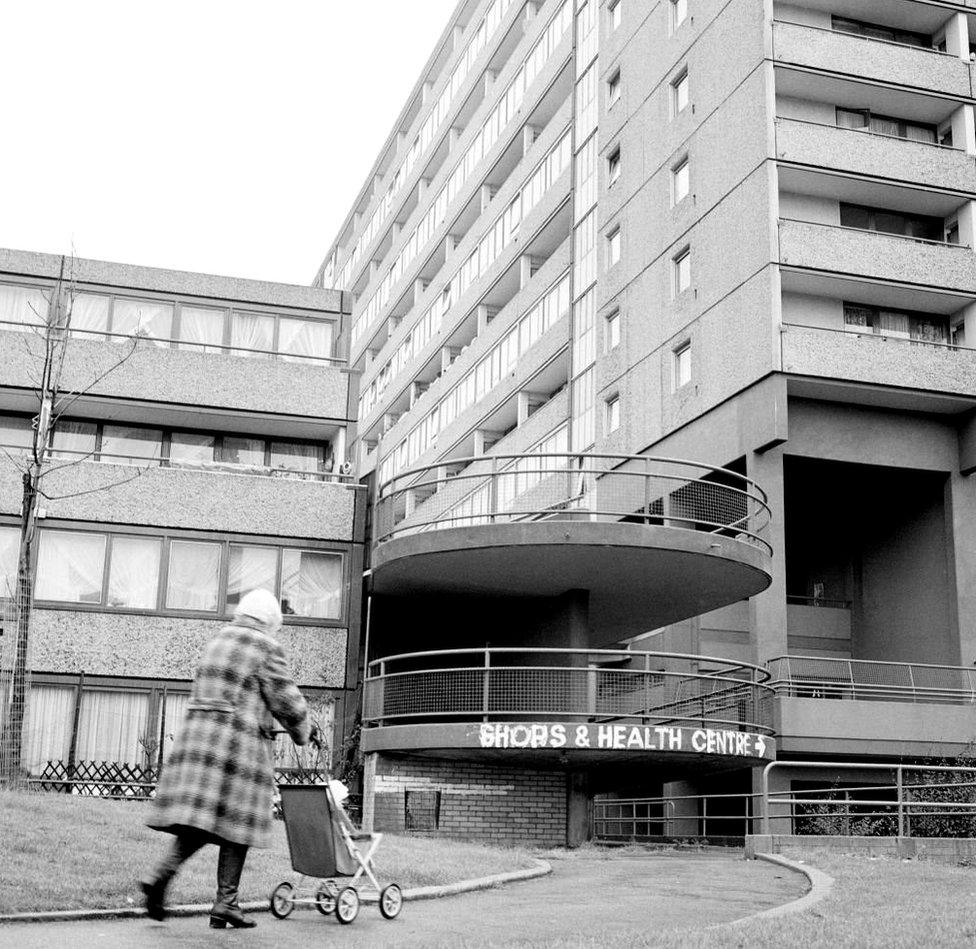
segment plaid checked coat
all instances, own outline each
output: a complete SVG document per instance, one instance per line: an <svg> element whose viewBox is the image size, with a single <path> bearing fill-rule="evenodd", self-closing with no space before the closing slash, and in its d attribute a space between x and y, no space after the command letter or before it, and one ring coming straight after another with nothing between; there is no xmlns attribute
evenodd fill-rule
<svg viewBox="0 0 976 949"><path fill-rule="evenodd" d="M272 743L260 733L271 726L270 716L274 716L300 746L308 741L310 729L306 703L289 674L283 650L256 620L241 616L210 640L196 669L185 719L163 768L147 824L154 829L178 834L183 828L195 828L225 840L251 846L266 846L271 824L273 777Z"/></svg>

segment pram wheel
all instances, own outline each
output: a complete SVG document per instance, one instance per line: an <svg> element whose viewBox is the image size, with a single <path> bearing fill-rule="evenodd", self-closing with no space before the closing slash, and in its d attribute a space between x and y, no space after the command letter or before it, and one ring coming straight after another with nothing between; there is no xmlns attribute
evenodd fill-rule
<svg viewBox="0 0 976 949"><path fill-rule="evenodd" d="M402 908L403 902L402 891L398 884L394 883L385 887L381 892L379 898L379 905L380 911L384 918L391 920L396 918L399 914Z"/></svg>
<svg viewBox="0 0 976 949"><path fill-rule="evenodd" d="M269 903L270 912L278 919L283 919L290 915L293 910L295 905L292 885L287 882L281 882L272 892Z"/></svg>
<svg viewBox="0 0 976 949"><path fill-rule="evenodd" d="M341 889L336 896L335 909L336 916L340 923L345 924L352 923L357 917L360 903L358 893L354 887L348 886Z"/></svg>
<svg viewBox="0 0 976 949"><path fill-rule="evenodd" d="M320 886L316 892L315 897L315 901L318 911L324 915L330 915L335 911L336 905L336 888L334 884L326 883Z"/></svg>

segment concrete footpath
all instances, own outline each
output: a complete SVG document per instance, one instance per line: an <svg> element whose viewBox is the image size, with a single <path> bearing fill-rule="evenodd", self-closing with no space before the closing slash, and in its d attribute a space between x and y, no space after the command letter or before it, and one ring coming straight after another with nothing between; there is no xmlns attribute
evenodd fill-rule
<svg viewBox="0 0 976 949"><path fill-rule="evenodd" d="M516 945L521 942L564 938L574 942L586 937L610 946L623 935L681 929L698 929L733 920L797 899L809 888L806 879L791 870L762 861L745 861L740 853L724 854L651 853L591 855L547 856L553 867L552 875L495 889L406 904L395 922L383 919L374 905L364 905L356 922L346 926L313 910L296 910L286 921L275 920L269 913L256 913L258 928L248 931L210 931L206 917L172 919L160 924L145 919L0 925L0 946L12 949L67 947L75 949L150 949L157 947L212 948L215 944L254 949L284 949L321 944L349 947L464 947Z"/></svg>

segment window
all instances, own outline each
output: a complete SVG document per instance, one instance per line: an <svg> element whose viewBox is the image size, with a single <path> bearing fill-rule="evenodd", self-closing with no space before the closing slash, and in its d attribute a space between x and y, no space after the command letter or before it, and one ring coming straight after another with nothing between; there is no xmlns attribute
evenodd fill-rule
<svg viewBox="0 0 976 949"><path fill-rule="evenodd" d="M672 116L676 116L680 113L687 107L689 100L689 76L687 69L671 82L671 106Z"/></svg>
<svg viewBox="0 0 976 949"><path fill-rule="evenodd" d="M606 428L606 433L609 434L618 429L620 424L620 402L619 395L615 395L606 400L605 406Z"/></svg>
<svg viewBox="0 0 976 949"><path fill-rule="evenodd" d="M47 321L49 302L47 293L38 288L10 285L0 285L0 330L12 330L19 331L24 326L41 326Z"/></svg>
<svg viewBox="0 0 976 949"><path fill-rule="evenodd" d="M611 0L608 6L610 29L615 30L620 26L622 17L622 4L623 0Z"/></svg>
<svg viewBox="0 0 976 949"><path fill-rule="evenodd" d="M843 306L845 329L849 331L864 334L876 334L892 338L911 339L926 342L945 344L949 342L949 330L947 318L943 315L886 309L872 306L845 302Z"/></svg>
<svg viewBox="0 0 976 949"><path fill-rule="evenodd" d="M265 442L261 439L225 436L222 441L220 460L226 463L254 466L265 466Z"/></svg>
<svg viewBox="0 0 976 949"><path fill-rule="evenodd" d="M274 322L274 317L253 314L233 312L231 322L231 345L238 350L238 355L254 355L257 350L257 355L263 355L273 350Z"/></svg>
<svg viewBox="0 0 976 949"><path fill-rule="evenodd" d="M674 388L677 389L685 385L691 381L691 345L689 341L673 351L673 372Z"/></svg>
<svg viewBox="0 0 976 949"><path fill-rule="evenodd" d="M920 239L940 242L944 240L944 218L913 214L883 209L843 203L840 206L840 221L842 226Z"/></svg>
<svg viewBox="0 0 976 949"><path fill-rule="evenodd" d="M298 319L280 318L279 323L279 338L278 351L282 354L287 354L286 358L299 361L304 357L330 357L332 353L332 323Z"/></svg>
<svg viewBox="0 0 976 949"><path fill-rule="evenodd" d="M937 142L937 125L910 121L874 113L869 110L851 110L837 107L835 111L835 120L838 127L867 131L878 134L931 144ZM941 139L940 144L951 144L951 128L948 143Z"/></svg>
<svg viewBox="0 0 976 949"><path fill-rule="evenodd" d="M173 432L171 436L169 458L172 463L183 464L191 464L210 463L215 460L215 437L204 434Z"/></svg>
<svg viewBox="0 0 976 949"><path fill-rule="evenodd" d="M162 430L123 426L105 425L102 430L102 436L99 454L100 459L108 462L119 461L123 462L133 459L159 459L161 452Z"/></svg>
<svg viewBox="0 0 976 949"><path fill-rule="evenodd" d="M618 69L608 81L607 108L610 109L619 101L621 94L621 79L620 72Z"/></svg>
<svg viewBox="0 0 976 949"><path fill-rule="evenodd" d="M52 437L51 443L53 448L52 457L73 460L89 455L93 455L96 448L97 427L95 423L60 420L57 424Z"/></svg>
<svg viewBox="0 0 976 949"><path fill-rule="evenodd" d="M878 24L837 16L832 16L832 27L834 31L849 33L871 39L881 40L926 48L932 48L932 36L921 33L891 28Z"/></svg>
<svg viewBox="0 0 976 949"><path fill-rule="evenodd" d="M221 352L220 344L224 342L225 311L218 309L184 305L180 307L179 339L183 345L178 348L207 352Z"/></svg>
<svg viewBox="0 0 976 949"><path fill-rule="evenodd" d="M320 447L314 444L282 442L271 442L271 467L296 471L313 472L320 471L323 465L322 452Z"/></svg>
<svg viewBox="0 0 976 949"><path fill-rule="evenodd" d="M605 321L605 343L606 351L610 352L620 344L620 318L619 311L614 311L606 316Z"/></svg>
<svg viewBox="0 0 976 949"><path fill-rule="evenodd" d="M672 32L676 30L687 18L688 8L688 0L670 0L670 27Z"/></svg>
<svg viewBox="0 0 976 949"><path fill-rule="evenodd" d="M121 536L112 536L107 606L119 608L142 609L156 609L158 596L158 582L162 542L157 538Z"/></svg>
<svg viewBox="0 0 976 949"><path fill-rule="evenodd" d="M106 535L48 530L39 533L39 549L35 593L36 599L75 603L101 603L102 592L106 545Z"/></svg>
<svg viewBox="0 0 976 949"><path fill-rule="evenodd" d="M673 258L673 286L674 296L688 289L691 283L691 255L690 248L686 248Z"/></svg>
<svg viewBox="0 0 976 949"><path fill-rule="evenodd" d="M111 297L104 295L82 293L75 295L71 302L70 319L71 334L80 338L96 339L100 332L107 332L109 328L109 313Z"/></svg>
<svg viewBox="0 0 976 949"><path fill-rule="evenodd" d="M0 417L0 445L7 447L27 448L33 444L33 428L30 419L25 417Z"/></svg>
<svg viewBox="0 0 976 949"><path fill-rule="evenodd" d="M608 156L608 187L613 185L619 180L621 172L621 163L620 148L618 147Z"/></svg>
<svg viewBox="0 0 976 949"><path fill-rule="evenodd" d="M0 526L0 597L6 596L11 597L16 593L17 569L20 539L20 529L15 527Z"/></svg>
<svg viewBox="0 0 976 949"><path fill-rule="evenodd" d="M161 345L167 345L172 335L172 326L174 309L172 305L145 300L116 299L113 306L111 326L112 333L149 338Z"/></svg>
<svg viewBox="0 0 976 949"><path fill-rule="evenodd" d="M166 608L215 612L218 608L218 595L221 552L221 544L215 543L173 540L170 545L166 598Z"/></svg>
<svg viewBox="0 0 976 949"><path fill-rule="evenodd" d="M675 206L688 195L690 188L690 167L688 158L683 158L672 170L672 202Z"/></svg>
<svg viewBox="0 0 976 949"><path fill-rule="evenodd" d="M262 588L272 592L277 589L278 557L277 549L271 548L235 545L230 545L228 555L228 569L226 602L228 612L232 612L244 594L254 589Z"/></svg>
<svg viewBox="0 0 976 949"><path fill-rule="evenodd" d="M611 231L607 237L607 266L610 267L619 262L621 253L621 230L619 226Z"/></svg>
<svg viewBox="0 0 976 949"><path fill-rule="evenodd" d="M342 559L340 555L300 550L284 549L282 556L281 600L282 612L307 617L338 618L341 614L342 574Z"/></svg>

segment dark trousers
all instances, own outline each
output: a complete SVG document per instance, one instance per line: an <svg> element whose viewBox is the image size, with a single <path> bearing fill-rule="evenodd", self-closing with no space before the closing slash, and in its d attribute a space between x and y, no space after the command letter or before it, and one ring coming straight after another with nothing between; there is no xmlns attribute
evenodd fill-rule
<svg viewBox="0 0 976 949"><path fill-rule="evenodd" d="M175 834L170 848L156 867L153 883L164 889L185 861L191 857L206 844L213 843L219 846L217 873L217 891L213 909L219 911L237 908L239 884L249 846L220 839L210 834L187 827Z"/></svg>

